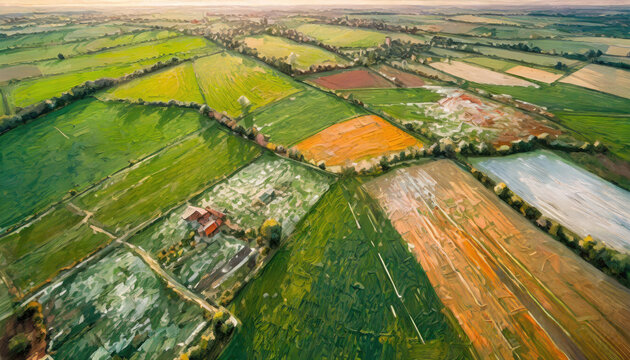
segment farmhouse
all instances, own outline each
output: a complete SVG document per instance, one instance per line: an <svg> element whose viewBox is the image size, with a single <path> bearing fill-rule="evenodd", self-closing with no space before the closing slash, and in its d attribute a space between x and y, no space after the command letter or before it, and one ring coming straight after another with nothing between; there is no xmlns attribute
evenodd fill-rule
<svg viewBox="0 0 630 360"><path fill-rule="evenodd" d="M210 237L214 235L222 224L225 214L222 213L209 207L204 208L189 206L181 217L188 222L195 222L199 224L197 231L200 236Z"/></svg>

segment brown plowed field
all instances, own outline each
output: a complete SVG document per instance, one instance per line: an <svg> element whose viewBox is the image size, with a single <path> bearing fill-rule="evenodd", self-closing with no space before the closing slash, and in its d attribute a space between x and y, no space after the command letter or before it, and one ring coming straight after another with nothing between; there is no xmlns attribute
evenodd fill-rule
<svg viewBox="0 0 630 360"><path fill-rule="evenodd" d="M425 81L420 77L385 65L381 65L376 70L383 76L393 81L394 83L399 82L403 86L409 88L421 87L425 85Z"/></svg>
<svg viewBox="0 0 630 360"><path fill-rule="evenodd" d="M452 311L482 358L558 359L568 357L574 359L630 359L630 291L587 263L562 244L540 231L476 181L473 177L448 160L443 160L400 170L381 177L365 185L371 195L379 200L395 227L409 244L444 304Z"/></svg>
<svg viewBox="0 0 630 360"><path fill-rule="evenodd" d="M358 70L353 70L331 75L315 78L311 80L313 82L328 89L339 90L363 88L390 88L395 87L393 84L376 74L367 70L362 69Z"/></svg>
<svg viewBox="0 0 630 360"><path fill-rule="evenodd" d="M420 148L422 145L418 140L379 117L374 115L367 115L333 125L301 142L296 146L308 160L324 161L327 166L350 165L366 159L401 151L414 146Z"/></svg>

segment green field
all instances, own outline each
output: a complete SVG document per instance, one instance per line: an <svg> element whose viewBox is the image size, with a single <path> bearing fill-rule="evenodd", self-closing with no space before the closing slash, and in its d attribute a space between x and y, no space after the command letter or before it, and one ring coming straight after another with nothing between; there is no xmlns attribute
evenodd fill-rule
<svg viewBox="0 0 630 360"><path fill-rule="evenodd" d="M316 24L304 24L297 27L295 30L329 45L344 48L366 48L379 46L385 42L387 34L372 30L330 25Z"/></svg>
<svg viewBox="0 0 630 360"><path fill-rule="evenodd" d="M105 103L91 99L85 99L12 130L0 136L0 194L4 200L0 204L0 227L3 228L59 200L72 189L79 191L94 182L128 165L130 160L140 159L158 150L173 141L200 128L203 119L196 111L183 111L177 108L156 108L116 103Z"/></svg>
<svg viewBox="0 0 630 360"><path fill-rule="evenodd" d="M496 71L504 72L514 67L519 65L523 66L524 64L514 61L485 57L471 57L462 59L462 61L486 67ZM527 64L528 66L539 69L558 74L565 73L552 67L547 67Z"/></svg>
<svg viewBox="0 0 630 360"><path fill-rule="evenodd" d="M352 97L370 105L398 104L409 103L415 103L434 102L438 100L443 96L430 90L422 88L393 88L391 89L360 89L342 92L345 94L352 94Z"/></svg>
<svg viewBox="0 0 630 360"><path fill-rule="evenodd" d="M95 263L85 267L66 279L55 284L37 299L43 306L43 311L52 341L48 343L48 350L54 353L55 358L62 359L168 359L179 358L179 353L185 349L193 339L194 330L206 328L208 322L204 315L205 311L197 304L186 301L164 283L142 259L123 249L118 249Z"/></svg>
<svg viewBox="0 0 630 360"><path fill-rule="evenodd" d="M3 315L12 313L13 309L13 300L10 294L8 289L4 283L5 282L0 282L0 319L4 316ZM0 326L5 326L2 320L0 321Z"/></svg>
<svg viewBox="0 0 630 360"><path fill-rule="evenodd" d="M564 33L551 29L534 29L514 26L496 25L482 25L471 30L466 34L475 35L492 35L492 39L510 39L525 42L532 42L532 39L537 39L547 37L555 37Z"/></svg>
<svg viewBox="0 0 630 360"><path fill-rule="evenodd" d="M93 68L97 64L101 66L116 64L129 63L151 58L156 58L172 54L196 51L202 53L210 53L215 52L219 49L215 44L203 38L186 36L180 36L174 38L121 47L92 54L82 55L62 60L57 59L53 60L49 60L38 63L40 69L44 75L49 75L76 71Z"/></svg>
<svg viewBox="0 0 630 360"><path fill-rule="evenodd" d="M67 58L81 54L97 51L102 49L135 44L142 42L158 40L178 36L177 33L169 31L149 31L141 33L112 36L81 42L65 43L61 44L11 50L0 51L0 65L23 63L30 63L42 60L57 58L58 54L62 54Z"/></svg>
<svg viewBox="0 0 630 360"><path fill-rule="evenodd" d="M0 49L24 47L32 47L40 45L57 44L65 42L109 36L140 29L136 27L122 25L104 24L92 25L67 26L48 29L54 31L50 31L35 33L28 33L0 38Z"/></svg>
<svg viewBox="0 0 630 360"><path fill-rule="evenodd" d="M236 117L245 112L250 111L292 94L301 90L303 86L295 82L285 75L263 64L239 55L225 52L196 60L193 65L201 89L204 95L207 104L212 108L220 112L224 111L230 116ZM241 96L245 96L251 104L244 107L237 101Z"/></svg>
<svg viewBox="0 0 630 360"><path fill-rule="evenodd" d="M220 359L317 358L388 359L403 358L436 359L468 357L467 341L453 325L455 321L446 317L442 305L421 268L403 241L377 206L359 187L355 179L335 184L298 226L294 234L266 266L260 275L251 281L234 300L230 309L243 323L228 346L221 355ZM421 342L418 331L426 343ZM396 292L400 292L402 299L397 297Z"/></svg>
<svg viewBox="0 0 630 360"><path fill-rule="evenodd" d="M107 99L129 99L133 100L142 99L145 101L160 101L167 102L172 99L187 102L191 101L202 104L205 102L198 86L192 63L188 62L165 70L135 79L130 82L120 85L104 93L100 97Z"/></svg>
<svg viewBox="0 0 630 360"><path fill-rule="evenodd" d="M494 94L507 94L512 96L517 99L547 107L551 112L559 111L594 112L625 114L630 113L630 102L626 99L592 90L587 89L570 84L554 83L553 85L539 84L540 88L528 88L496 85L474 84L474 87L482 89Z"/></svg>
<svg viewBox="0 0 630 360"><path fill-rule="evenodd" d="M364 110L332 95L313 89L308 89L297 94L269 105L254 112L244 118L240 124L247 128L255 126L263 133L270 136L270 142L290 146L338 122L352 118L366 113Z"/></svg>
<svg viewBox="0 0 630 360"><path fill-rule="evenodd" d="M148 59L130 63L110 65L90 70L85 69L79 71L25 80L13 85L8 86L6 90L8 94L9 100L15 107L24 107L46 99L61 95L64 91L68 91L74 86L79 85L88 80L95 80L106 77L111 77L115 78L132 73L136 70L149 67L159 61L165 61L170 59L174 56L184 59L197 55L214 52L216 49L211 47L207 48L201 48L189 53L180 53L165 55L161 57Z"/></svg>
<svg viewBox="0 0 630 360"><path fill-rule="evenodd" d="M630 112L624 115L620 115L589 113L556 112L557 117L563 125L581 134L590 141L601 140L613 153L630 162Z"/></svg>
<svg viewBox="0 0 630 360"><path fill-rule="evenodd" d="M248 47L256 49L259 55L265 56L270 59L273 57L277 58L288 57L292 54L296 56L293 65L296 69L307 70L313 65L334 65L339 64L343 65L349 62L336 54L315 46L302 44L293 41L285 38L267 35L256 35L258 36L248 37L244 39Z"/></svg>
<svg viewBox="0 0 630 360"><path fill-rule="evenodd" d="M27 293L34 287L53 277L63 268L73 265L100 247L105 245L111 241L110 237L92 230L87 224L81 223L83 216L77 215L62 207L52 211L30 226L8 236L0 239L0 247L7 262L3 267L8 276L23 293Z"/></svg>
<svg viewBox="0 0 630 360"><path fill-rule="evenodd" d="M94 219L114 233L119 233L160 215L171 208L182 203L195 194L227 176L254 159L260 152L259 148L241 138L235 137L219 129L217 122L210 122L209 127L177 144L162 151L155 156L137 166L113 176L91 191L86 193L74 201L77 206L94 213Z"/></svg>

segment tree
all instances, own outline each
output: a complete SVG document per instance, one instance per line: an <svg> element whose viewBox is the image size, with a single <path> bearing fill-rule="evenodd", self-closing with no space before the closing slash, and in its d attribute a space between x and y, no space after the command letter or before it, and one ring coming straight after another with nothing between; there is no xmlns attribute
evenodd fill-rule
<svg viewBox="0 0 630 360"><path fill-rule="evenodd" d="M57 55L60 60L64 60L65 58L65 56L61 53L60 53Z"/></svg>
<svg viewBox="0 0 630 360"><path fill-rule="evenodd" d="M274 219L267 219L262 225L260 229L260 233L263 238L267 241L271 247L276 247L280 242L282 234L282 228L281 224Z"/></svg>

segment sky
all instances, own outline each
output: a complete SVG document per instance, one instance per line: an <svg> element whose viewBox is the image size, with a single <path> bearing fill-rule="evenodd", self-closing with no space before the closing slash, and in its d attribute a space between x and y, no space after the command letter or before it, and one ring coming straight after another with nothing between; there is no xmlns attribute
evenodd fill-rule
<svg viewBox="0 0 630 360"><path fill-rule="evenodd" d="M322 5L344 7L367 5L371 6L414 5L435 7L442 6L470 7L485 6L555 6L581 6L630 5L630 0L508 0L347 0L343 1L335 0L291 0L226 0L222 1L214 0L205 1L195 0L0 0L0 6L69 6L86 7L95 6L99 7L106 6L146 6L167 5L171 6L188 5L206 5L210 6L225 5L259 6L298 5Z"/></svg>

